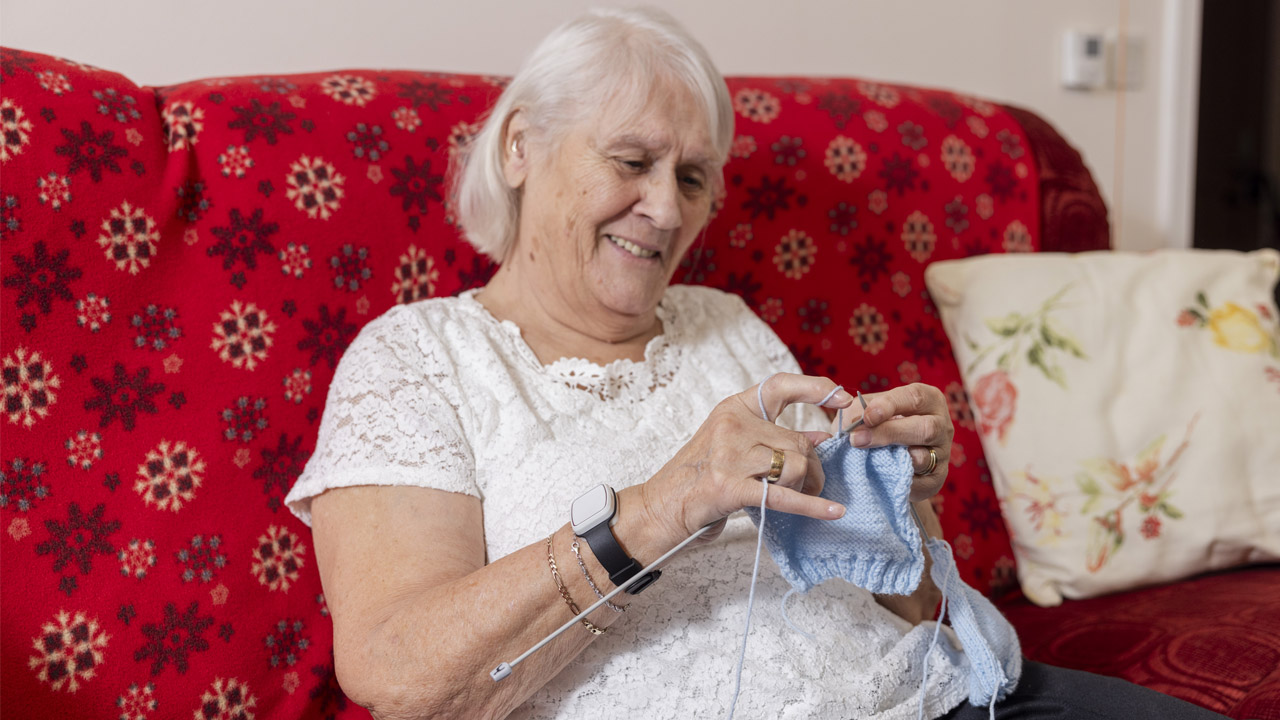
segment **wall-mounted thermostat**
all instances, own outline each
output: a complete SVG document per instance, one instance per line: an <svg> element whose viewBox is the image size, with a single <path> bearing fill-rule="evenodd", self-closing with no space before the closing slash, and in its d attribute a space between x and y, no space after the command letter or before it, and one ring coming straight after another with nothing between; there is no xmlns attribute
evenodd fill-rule
<svg viewBox="0 0 1280 720"><path fill-rule="evenodd" d="M1063 86L1070 89L1095 90L1107 87L1107 66L1105 40L1103 33L1074 30L1068 30L1063 37L1061 73Z"/></svg>

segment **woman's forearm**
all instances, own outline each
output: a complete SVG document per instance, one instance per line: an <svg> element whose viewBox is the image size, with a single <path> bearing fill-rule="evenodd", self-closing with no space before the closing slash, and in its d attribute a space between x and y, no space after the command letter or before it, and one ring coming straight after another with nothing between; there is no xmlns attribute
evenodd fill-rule
<svg viewBox="0 0 1280 720"><path fill-rule="evenodd" d="M335 627L353 631L336 630L337 651L352 666L339 676L348 694L381 718L462 717L504 717L535 693L598 637L579 622L517 666L509 677L497 683L488 674L501 662L514 659L573 617L552 578L544 537L490 564L448 582L424 588L405 587L390 593L395 599L383 605L379 617L342 617L348 610L355 613L364 602L334 610ZM666 548L657 547L666 542L648 536L631 493L619 492L619 519L613 530L628 551L641 562L650 562ZM579 608L584 609L599 599L587 582L570 547L575 536L567 524L552 534L552 547L561 580ZM584 541L579 548L590 575L603 593L614 587ZM587 618L595 626L604 630L625 617L603 606ZM632 598L624 593L615 597L616 604L625 606ZM660 593L661 583L651 592Z"/></svg>

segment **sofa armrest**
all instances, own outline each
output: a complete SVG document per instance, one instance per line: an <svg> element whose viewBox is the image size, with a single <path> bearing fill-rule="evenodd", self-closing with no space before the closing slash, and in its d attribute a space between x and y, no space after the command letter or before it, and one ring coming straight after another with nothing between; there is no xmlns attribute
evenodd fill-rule
<svg viewBox="0 0 1280 720"><path fill-rule="evenodd" d="M1008 105L1003 107L1016 119L1024 131L1038 170L1041 196L1041 252L1075 252L1110 249L1110 232L1107 208L1091 175L1080 154L1053 126L1031 111Z"/></svg>

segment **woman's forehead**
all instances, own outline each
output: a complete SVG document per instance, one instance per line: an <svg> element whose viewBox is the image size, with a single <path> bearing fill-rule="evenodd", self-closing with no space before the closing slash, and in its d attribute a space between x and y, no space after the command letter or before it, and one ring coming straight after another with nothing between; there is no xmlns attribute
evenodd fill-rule
<svg viewBox="0 0 1280 720"><path fill-rule="evenodd" d="M630 99L615 93L587 118L586 129L596 147L606 150L637 149L656 154L678 147L686 159L698 162L709 162L714 153L709 120L700 102L688 90L656 87L641 97L639 93L630 93Z"/></svg>

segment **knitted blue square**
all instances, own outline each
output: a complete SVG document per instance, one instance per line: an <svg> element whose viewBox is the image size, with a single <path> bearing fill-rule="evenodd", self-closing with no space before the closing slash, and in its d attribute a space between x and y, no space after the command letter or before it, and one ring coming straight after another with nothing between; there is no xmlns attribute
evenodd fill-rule
<svg viewBox="0 0 1280 720"><path fill-rule="evenodd" d="M780 512L768 512L764 530L766 545L783 575L797 592L805 592L831 578L841 578L878 594L909 594L918 586L924 565L921 537L908 511L913 472L912 462L907 447L898 445L867 450L851 446L847 435L837 435L818 445L816 449L827 479L820 497L843 504L847 512L838 520L821 520ZM745 510L758 526L760 514L756 507Z"/></svg>

